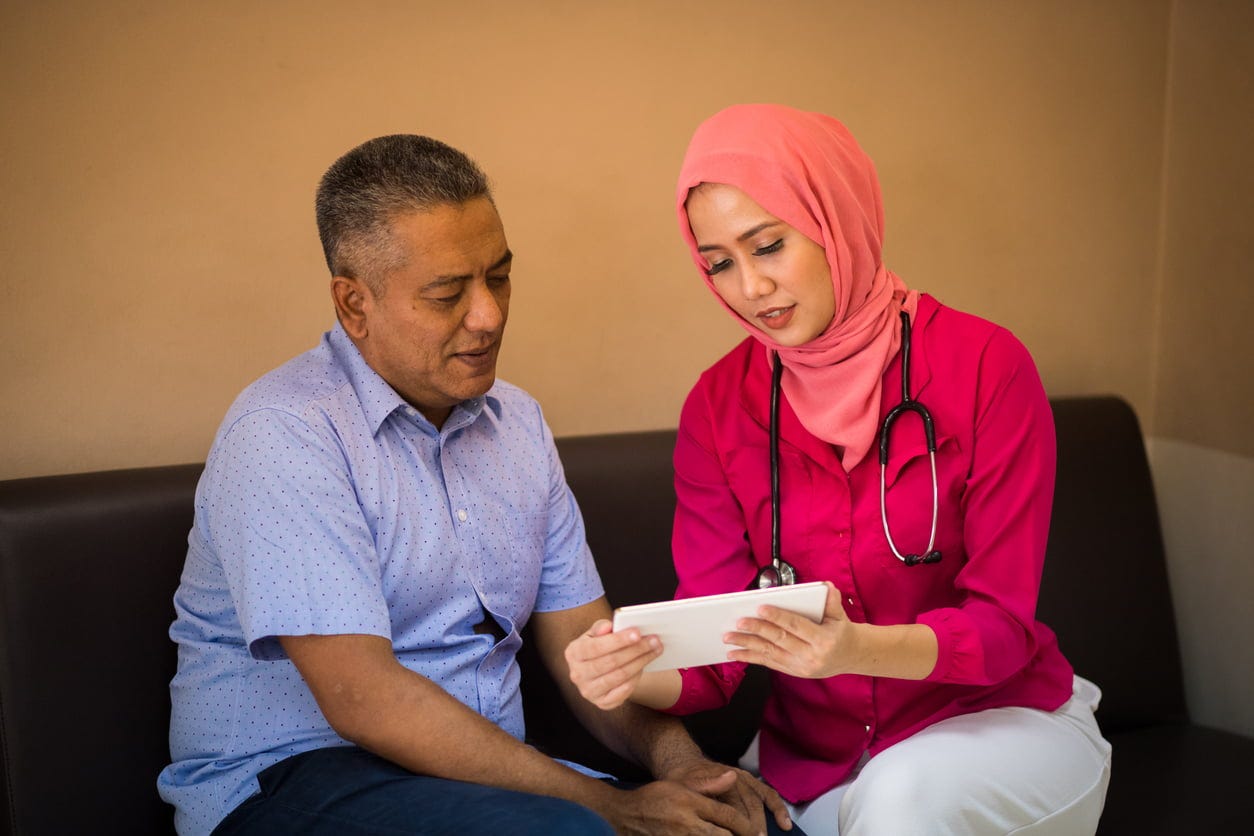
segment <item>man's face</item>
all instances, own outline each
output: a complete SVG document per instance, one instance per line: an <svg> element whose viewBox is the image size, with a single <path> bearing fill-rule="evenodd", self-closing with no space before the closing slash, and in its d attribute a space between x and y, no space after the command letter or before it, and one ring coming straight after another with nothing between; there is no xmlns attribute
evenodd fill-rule
<svg viewBox="0 0 1254 836"><path fill-rule="evenodd" d="M494 383L497 357L508 313L512 259L497 210L486 197L459 204L449 204L397 216L390 225L394 244L403 256L403 262L384 276L378 296L363 281L334 278L333 290L345 328L370 366L406 400L439 428L458 402L484 394Z"/></svg>

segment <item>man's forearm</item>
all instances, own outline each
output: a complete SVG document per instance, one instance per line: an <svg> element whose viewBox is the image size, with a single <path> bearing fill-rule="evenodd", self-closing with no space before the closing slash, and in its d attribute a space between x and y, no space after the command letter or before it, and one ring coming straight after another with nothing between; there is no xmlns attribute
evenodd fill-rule
<svg viewBox="0 0 1254 836"><path fill-rule="evenodd" d="M584 698L571 680L565 651L570 642L600 619L607 619L612 615L607 601L602 598L583 606L563 611L533 613L533 632L539 651L564 699L583 725L602 743L616 753L645 767L656 777L663 778L680 765L705 757L678 719L630 702L608 711L598 708ZM659 679L672 685L674 690L667 704L673 704L679 695L679 674L668 670Z"/></svg>
<svg viewBox="0 0 1254 836"><path fill-rule="evenodd" d="M283 639L285 649L301 671L329 722L340 736L415 773L564 798L604 812L616 790L564 766L523 743L455 699L435 683L401 666L391 655L390 643L375 637L329 637L349 641L329 651L334 655L328 659L293 647L290 637ZM328 651L326 637L312 637L317 641L319 653ZM344 655L356 657L345 662Z"/></svg>
<svg viewBox="0 0 1254 836"><path fill-rule="evenodd" d="M584 700L573 686L567 682L562 684L563 695L582 723L599 741L618 754L642 765L655 777L662 778L681 765L704 756L679 719L630 702L610 711L602 711Z"/></svg>
<svg viewBox="0 0 1254 836"><path fill-rule="evenodd" d="M604 795L604 785L562 765L515 738L490 721L468 708L430 681L406 671L421 683L412 683L407 687L427 692L416 705L404 700L392 705L379 705L375 722L367 724L353 742L416 773L565 798L596 807L592 798Z"/></svg>

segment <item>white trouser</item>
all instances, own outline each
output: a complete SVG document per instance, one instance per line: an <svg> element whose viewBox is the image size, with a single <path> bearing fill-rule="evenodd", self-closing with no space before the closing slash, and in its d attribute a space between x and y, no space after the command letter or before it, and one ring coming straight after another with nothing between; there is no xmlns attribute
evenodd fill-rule
<svg viewBox="0 0 1254 836"><path fill-rule="evenodd" d="M1071 836L1094 833L1103 807L1110 772L1111 746L1100 734L1094 715L1101 693L1094 684L1076 676L1071 699L1053 713L1022 707L992 709L942 720L864 761L846 781L810 802L788 807L794 819L809 836L917 836L1020 834ZM741 767L757 775L758 756L756 736L741 761Z"/></svg>

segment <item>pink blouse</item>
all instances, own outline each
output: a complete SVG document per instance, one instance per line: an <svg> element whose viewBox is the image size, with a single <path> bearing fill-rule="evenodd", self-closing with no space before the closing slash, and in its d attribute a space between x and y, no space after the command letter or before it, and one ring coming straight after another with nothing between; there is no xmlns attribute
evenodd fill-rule
<svg viewBox="0 0 1254 836"><path fill-rule="evenodd" d="M937 635L940 656L932 673L923 682L847 674L815 681L775 673L761 725L760 762L762 776L792 803L813 799L845 779L864 752L875 753L946 717L1012 704L1054 711L1071 695L1072 671L1050 629L1035 619L1054 486L1055 444L1051 409L1028 351L1007 330L921 295L913 329L912 396L929 408L935 421L940 505L936 547L944 554L941 562L907 567L891 553L880 518L878 448L846 475L833 448L805 431L784 397L780 404L781 556L796 567L800 581L829 580L840 590L849 619L875 624L926 623ZM681 598L744 589L771 556L768 439L769 367L763 346L748 338L703 374L683 406L674 460L678 501L672 541ZM887 506L892 535L901 553L921 552L928 543L932 510L931 473L920 420L908 413L894 424L887 473ZM683 690L671 713L685 714L724 705L745 674L743 662L683 670ZM901 400L900 355L885 372L881 418Z"/></svg>

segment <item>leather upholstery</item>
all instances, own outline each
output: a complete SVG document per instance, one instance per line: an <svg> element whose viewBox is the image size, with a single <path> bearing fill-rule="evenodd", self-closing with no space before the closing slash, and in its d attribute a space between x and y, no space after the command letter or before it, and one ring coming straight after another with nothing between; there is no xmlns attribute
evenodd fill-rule
<svg viewBox="0 0 1254 836"><path fill-rule="evenodd" d="M170 833L172 814L155 793L155 777L167 760L168 687L176 656L166 632L173 617L171 600L184 559L199 464L0 481L0 834ZM1115 745L1115 766L1101 833L1227 833L1247 831L1254 815L1254 740L1188 723L1158 519L1138 424L1127 404L1109 397L1054 400L1059 440L1059 479L1040 611L1080 673L1098 682L1105 692L1099 718ZM558 439L569 482L581 505L611 602L619 606L670 597L676 582L669 558L673 430ZM600 747L570 719L546 674L527 651L521 657L529 737L544 750L631 776L637 773ZM731 760L750 738L765 689L763 676L750 680L729 708L692 719L693 732L712 754Z"/></svg>
<svg viewBox="0 0 1254 836"><path fill-rule="evenodd" d="M156 796L155 778L168 759L169 681L175 670L176 652L166 633L173 616L172 600L186 551L199 464L7 481L0 484L0 704L3 746L3 825L13 834L171 833L173 811Z"/></svg>
<svg viewBox="0 0 1254 836"><path fill-rule="evenodd" d="M1103 693L1099 716L1104 731L1111 732L1185 720L1186 714L1179 650L1154 491L1137 419L1125 401L1087 398L1053 401L1059 451L1054 507L1038 615L1058 633L1061 648L1079 674L1097 682Z"/></svg>

